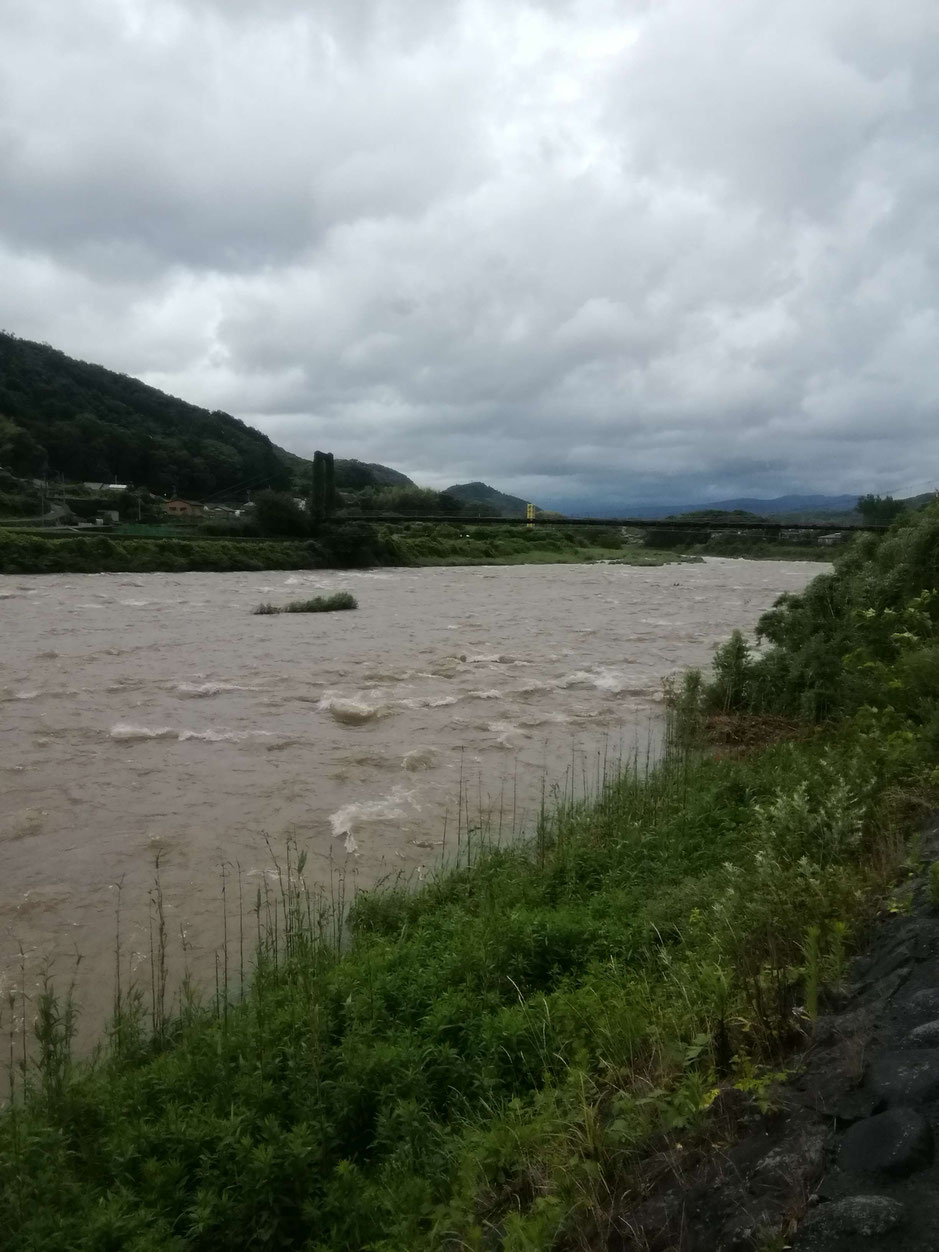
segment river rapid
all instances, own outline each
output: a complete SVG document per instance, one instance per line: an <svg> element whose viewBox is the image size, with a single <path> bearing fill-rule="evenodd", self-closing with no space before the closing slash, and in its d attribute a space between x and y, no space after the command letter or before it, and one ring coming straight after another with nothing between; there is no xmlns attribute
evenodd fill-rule
<svg viewBox="0 0 939 1252"><path fill-rule="evenodd" d="M397 872L419 878L479 825L507 838L531 825L544 796L590 790L605 763L646 753L662 734L662 680L687 666L704 664L734 627L750 628L781 592L801 590L823 567L813 563L716 560L649 568L565 565L316 572L59 575L0 577L0 996L18 984L33 993L47 967L61 986L74 977L85 1021L101 1026L114 992L118 883L123 977L135 976L150 994L150 907L157 856L169 944L205 983L214 978L215 952L222 936L221 867L226 865L229 914L239 873L247 909L291 838L309 854L305 877L350 891ZM360 601L357 612L255 617L255 605L350 589Z"/></svg>

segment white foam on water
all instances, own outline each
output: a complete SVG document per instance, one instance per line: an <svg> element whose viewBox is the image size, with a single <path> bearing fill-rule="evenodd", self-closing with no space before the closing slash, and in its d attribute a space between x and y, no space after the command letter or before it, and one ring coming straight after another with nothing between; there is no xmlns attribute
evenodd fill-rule
<svg viewBox="0 0 939 1252"><path fill-rule="evenodd" d="M401 762L402 768L409 772L415 772L430 768L435 764L437 754L433 748L427 747L418 747L407 752Z"/></svg>
<svg viewBox="0 0 939 1252"><path fill-rule="evenodd" d="M309 741L296 736L287 736L280 738L276 738L272 732L265 732L276 740L265 747L267 752L281 751L298 746L308 746Z"/></svg>
<svg viewBox="0 0 939 1252"><path fill-rule="evenodd" d="M458 703L458 697L450 695L433 697L429 696L404 698L396 702L399 706L412 709L445 707Z"/></svg>
<svg viewBox="0 0 939 1252"><path fill-rule="evenodd" d="M343 806L329 817L333 836L337 838L344 836L355 843L354 832L364 824L404 820L408 815L407 808L418 809L413 800L414 792L398 784L392 789L391 793L386 796L371 800L355 801Z"/></svg>
<svg viewBox="0 0 939 1252"><path fill-rule="evenodd" d="M533 714L524 716L519 718L519 724L521 727L532 728L548 724L564 724L571 721L571 716L566 713L558 711L554 711L543 714Z"/></svg>
<svg viewBox="0 0 939 1252"><path fill-rule="evenodd" d="M210 727L204 730L181 729L170 727L151 728L129 723L117 723L110 730L110 737L117 741L129 742L173 738L180 742L194 741L213 742L235 742L257 738L274 738L274 732L261 730L242 732Z"/></svg>
<svg viewBox="0 0 939 1252"><path fill-rule="evenodd" d="M207 697L228 691L248 691L257 690L257 687L223 682L207 682L199 684L183 682L175 685L173 689L180 696L191 698Z"/></svg>
<svg viewBox="0 0 939 1252"><path fill-rule="evenodd" d="M533 680L522 685L514 689L512 694L521 695L533 694L547 690L554 685L537 680Z"/></svg>
<svg viewBox="0 0 939 1252"><path fill-rule="evenodd" d="M434 664L429 672L421 672L418 676L429 677L442 677L448 679L453 678L458 671L460 665L464 659L463 657L446 657L441 659Z"/></svg>
<svg viewBox="0 0 939 1252"><path fill-rule="evenodd" d="M591 671L584 670L576 671L564 677L556 683L557 687L564 690L574 687L593 687L598 690L614 694L619 694L627 690L626 678L621 671L605 667L599 667Z"/></svg>
<svg viewBox="0 0 939 1252"><path fill-rule="evenodd" d="M123 606L132 607L144 607L154 602L147 600L128 599L126 600L120 600L119 604Z"/></svg>
<svg viewBox="0 0 939 1252"><path fill-rule="evenodd" d="M318 706L321 710L329 712L335 721L348 725L361 725L386 715L389 711L386 705L371 705L363 701L323 696Z"/></svg>
<svg viewBox="0 0 939 1252"><path fill-rule="evenodd" d="M517 746L513 738L519 736L530 739L530 734L519 726L507 721L497 721L487 724L489 732L496 735L498 743L503 747L511 750Z"/></svg>
<svg viewBox="0 0 939 1252"><path fill-rule="evenodd" d="M590 686L594 685L592 675L584 671L576 671L556 681L554 686L561 690L566 690L572 687L577 687Z"/></svg>
<svg viewBox="0 0 939 1252"><path fill-rule="evenodd" d="M488 689L486 690L474 690L467 693L468 697L485 700L490 699L502 699L502 692L496 689Z"/></svg>
<svg viewBox="0 0 939 1252"><path fill-rule="evenodd" d="M178 732L170 727L150 728L128 723L119 723L113 725L110 731L110 738L119 741L134 741L167 738L177 738Z"/></svg>

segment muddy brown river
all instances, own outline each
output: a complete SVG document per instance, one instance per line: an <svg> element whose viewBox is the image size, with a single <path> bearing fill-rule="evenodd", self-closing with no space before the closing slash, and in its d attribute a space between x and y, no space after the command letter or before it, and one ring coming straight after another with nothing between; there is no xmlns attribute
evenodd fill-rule
<svg viewBox="0 0 939 1252"><path fill-rule="evenodd" d="M268 842L277 854L291 838L309 853L306 877L361 886L398 871L419 878L472 827L508 837L530 824L544 796L590 788L603 762L644 753L662 731L662 679L688 666L704 664L733 627L749 628L781 592L800 589L821 570L817 563L719 560L646 569L612 565L451 568L357 572L19 576L0 578L0 994L23 982L33 992L45 967L66 983L80 954L76 990L87 1023L101 1023L114 988L117 884L121 883L124 972L150 988L148 904L158 854L169 938L202 980L211 979L222 928L220 866L239 867L247 898L274 872ZM347 589L360 601L356 613L254 616L255 605Z"/></svg>

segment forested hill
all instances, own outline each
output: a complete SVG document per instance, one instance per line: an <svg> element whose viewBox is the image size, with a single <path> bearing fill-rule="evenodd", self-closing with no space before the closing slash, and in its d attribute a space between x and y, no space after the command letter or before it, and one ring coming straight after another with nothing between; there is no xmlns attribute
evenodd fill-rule
<svg viewBox="0 0 939 1252"><path fill-rule="evenodd" d="M252 488L307 490L311 462L277 447L267 436L225 412L207 410L168 395L133 378L71 358L57 349L0 332L0 466L23 478L63 475L67 481L119 482L199 499L229 493L240 496ZM347 488L414 485L404 474L382 465L336 458L336 485Z"/></svg>
<svg viewBox="0 0 939 1252"><path fill-rule="evenodd" d="M526 512L526 501L502 492L481 482L462 483L446 488L446 494L459 500L472 512L472 505L482 505L493 510L499 515L509 517L524 517Z"/></svg>
<svg viewBox="0 0 939 1252"><path fill-rule="evenodd" d="M128 376L71 358L54 348L1 333L0 338L0 464L21 476L62 475L70 481L123 482L146 486L155 491L200 497L249 485L289 488L292 474L284 454L266 436L226 413L211 412L173 397Z"/></svg>

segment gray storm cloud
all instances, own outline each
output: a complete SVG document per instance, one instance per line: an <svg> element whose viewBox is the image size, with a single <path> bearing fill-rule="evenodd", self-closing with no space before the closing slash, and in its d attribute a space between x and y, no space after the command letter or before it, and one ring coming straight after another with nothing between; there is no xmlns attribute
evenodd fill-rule
<svg viewBox="0 0 939 1252"><path fill-rule="evenodd" d="M341 5L283 0L0 0L0 324L248 420L300 454L319 446L395 465L431 486L476 477L562 507L566 499L607 503L806 491L925 490L937 478L939 187L939 9L932 0L887 7L869 0L762 0L524 3L519 0L351 0Z"/></svg>

